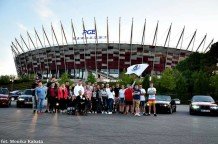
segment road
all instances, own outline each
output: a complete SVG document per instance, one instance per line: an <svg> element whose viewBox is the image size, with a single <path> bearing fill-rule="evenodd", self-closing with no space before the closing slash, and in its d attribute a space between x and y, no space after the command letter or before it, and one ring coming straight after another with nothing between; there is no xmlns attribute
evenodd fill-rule
<svg viewBox="0 0 218 144"><path fill-rule="evenodd" d="M10 108L0 108L0 143L15 142L11 140L18 140L19 143L30 143L35 141L27 141L30 140L35 140L36 144L42 142L46 144L81 144L85 143L96 144L127 144L138 143L142 144L146 143L159 144L218 144L218 117L204 116L190 116L188 112L188 105L181 105L177 107L177 112L171 115L167 114L160 114L156 117L152 116L147 116L135 117L131 115L124 115L116 114L110 115L94 114L90 114L87 116L71 116L64 114L32 114L32 110L28 108L17 108L13 106Z"/></svg>

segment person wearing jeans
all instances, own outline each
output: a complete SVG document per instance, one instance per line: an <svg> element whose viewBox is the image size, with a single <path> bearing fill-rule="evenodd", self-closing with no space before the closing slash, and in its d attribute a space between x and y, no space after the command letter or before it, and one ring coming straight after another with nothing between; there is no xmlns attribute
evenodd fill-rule
<svg viewBox="0 0 218 144"><path fill-rule="evenodd" d="M113 90L111 86L108 90L107 88L106 90L108 97L108 114L112 114L114 101L115 95L114 91Z"/></svg>
<svg viewBox="0 0 218 144"><path fill-rule="evenodd" d="M44 87L43 86L41 81L38 82L38 87L35 88L35 92L37 103L38 101L37 109L38 113L42 113L43 108L43 104L47 93L47 89Z"/></svg>

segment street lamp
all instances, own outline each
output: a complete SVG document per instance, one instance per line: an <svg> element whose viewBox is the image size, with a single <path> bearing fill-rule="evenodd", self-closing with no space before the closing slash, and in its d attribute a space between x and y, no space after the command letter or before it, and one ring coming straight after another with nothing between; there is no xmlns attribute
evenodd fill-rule
<svg viewBox="0 0 218 144"><path fill-rule="evenodd" d="M13 91L13 83L14 85L15 76L10 76L11 86L11 91Z"/></svg>

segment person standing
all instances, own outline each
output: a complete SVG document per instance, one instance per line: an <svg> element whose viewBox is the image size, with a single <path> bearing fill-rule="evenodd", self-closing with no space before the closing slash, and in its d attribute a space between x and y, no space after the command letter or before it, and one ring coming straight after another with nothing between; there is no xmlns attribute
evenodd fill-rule
<svg viewBox="0 0 218 144"><path fill-rule="evenodd" d="M66 110L68 95L68 91L66 87L65 88L65 84L63 84L59 87L58 92L58 98L60 109L61 114L63 111L64 113L65 108Z"/></svg>
<svg viewBox="0 0 218 144"><path fill-rule="evenodd" d="M85 92L83 85L82 86L82 81L77 82L79 83L74 87L74 96L78 97L77 96L79 95L79 91L81 91L82 95L84 95L84 90Z"/></svg>
<svg viewBox="0 0 218 144"><path fill-rule="evenodd" d="M92 111L93 113L97 113L97 95L96 97L97 93L97 87L95 86L93 87L92 100L91 98L92 104Z"/></svg>
<svg viewBox="0 0 218 144"><path fill-rule="evenodd" d="M106 90L108 97L108 103L107 101L108 107L108 114L112 114L114 101L115 97L115 93L112 87L109 87L109 89L106 89Z"/></svg>
<svg viewBox="0 0 218 144"><path fill-rule="evenodd" d="M55 83L52 83L50 87L49 86L47 95L50 95L48 96L49 100L48 98L49 102L50 100L49 111L55 113L56 111L56 103L57 95L57 91L55 87Z"/></svg>
<svg viewBox="0 0 218 144"><path fill-rule="evenodd" d="M92 92L90 88L90 85L86 85L84 96L85 94L87 101L87 112L91 112L91 104Z"/></svg>
<svg viewBox="0 0 218 144"><path fill-rule="evenodd" d="M114 110L115 112L119 110L119 106L118 108L119 104L119 90L121 89L118 83L117 82L115 89L114 87L115 97L115 101Z"/></svg>
<svg viewBox="0 0 218 144"><path fill-rule="evenodd" d="M156 105L155 107L156 101L156 95L155 97L156 93L156 89L157 88L153 87L153 82L150 82L150 88L148 88L147 92L149 96L148 97L149 111L148 115L150 116L151 112L151 107L153 106L154 117L155 116L157 116L156 111Z"/></svg>
<svg viewBox="0 0 218 144"><path fill-rule="evenodd" d="M125 105L126 107L125 112L126 116L129 112L129 110L132 110L133 100L133 90L131 85L128 85L130 86L126 86L129 87L125 90L124 94L125 98Z"/></svg>
<svg viewBox="0 0 218 144"><path fill-rule="evenodd" d="M35 88L35 93L36 99L38 103L37 107L37 111L38 113L42 113L44 101L47 94L47 89L44 87L43 86L41 81L38 81L38 87Z"/></svg>
<svg viewBox="0 0 218 144"><path fill-rule="evenodd" d="M135 116L140 116L139 112L140 114L140 99L141 91L139 90L139 86L137 85L136 84L133 92L133 98L134 100L133 101L134 105L133 103L135 111Z"/></svg>
<svg viewBox="0 0 218 144"><path fill-rule="evenodd" d="M144 88L143 88L141 84L139 86L139 90L141 91L140 98L140 109L143 115L146 115L145 102L145 96L146 92Z"/></svg>
<svg viewBox="0 0 218 144"><path fill-rule="evenodd" d="M119 111L122 115L124 112L124 95L125 89L124 85L122 85L120 90L119 91Z"/></svg>
<svg viewBox="0 0 218 144"><path fill-rule="evenodd" d="M32 94L33 108L33 112L34 114L37 110L37 101L35 93L35 89L38 85L38 83L36 80L32 85L31 87L33 91L32 90Z"/></svg>
<svg viewBox="0 0 218 144"><path fill-rule="evenodd" d="M104 112L101 112L106 114L108 110L107 102L108 100L108 96L106 91L106 87L103 87L100 91L100 92L102 99L102 111Z"/></svg>

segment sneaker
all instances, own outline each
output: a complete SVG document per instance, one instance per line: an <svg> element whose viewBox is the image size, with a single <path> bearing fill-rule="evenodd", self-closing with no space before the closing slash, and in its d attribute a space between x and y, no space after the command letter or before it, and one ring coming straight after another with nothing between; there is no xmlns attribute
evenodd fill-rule
<svg viewBox="0 0 218 144"><path fill-rule="evenodd" d="M136 113L135 116L139 116L140 118L140 114L138 113Z"/></svg>
<svg viewBox="0 0 218 144"><path fill-rule="evenodd" d="M154 114L154 116L157 116L157 114Z"/></svg>
<svg viewBox="0 0 218 144"><path fill-rule="evenodd" d="M149 112L147 116L150 116L150 114Z"/></svg>
<svg viewBox="0 0 218 144"><path fill-rule="evenodd" d="M111 115L112 113L113 112L109 112L107 113Z"/></svg>

